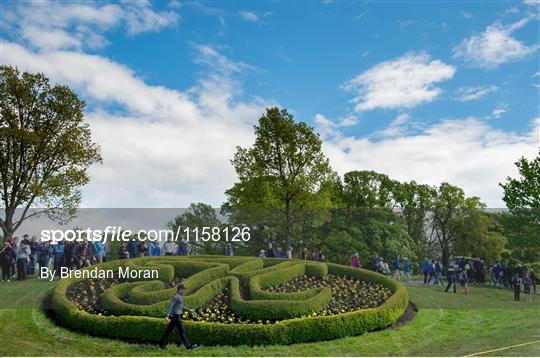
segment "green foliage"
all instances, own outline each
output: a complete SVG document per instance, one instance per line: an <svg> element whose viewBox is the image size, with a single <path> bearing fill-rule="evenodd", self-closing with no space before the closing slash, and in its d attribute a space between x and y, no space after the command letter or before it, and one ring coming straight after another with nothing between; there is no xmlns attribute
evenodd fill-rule
<svg viewBox="0 0 540 358"><path fill-rule="evenodd" d="M235 258L236 272L228 271L218 278L207 277L200 282L211 280L185 298L188 307L200 306L227 287L231 296L231 305L234 311L254 319L282 319L274 324L225 324L210 322L184 321L186 331L192 341L208 345L224 344L235 345L287 344L334 338L360 334L368 331L385 327L396 321L404 311L408 303L407 292L402 285L389 278L369 271L353 269L340 265L293 260L287 265L280 263L269 265L278 260L263 260L264 266L258 274L250 277L251 282L263 287L278 284L287 278L293 278L305 273L309 275L327 275L329 272L383 285L393 293L385 304L377 308L360 310L333 316L305 317L290 319L315 312L326 306L331 298L331 291L328 287L302 292L293 292L296 297L279 294L274 299L244 300L241 296L239 288L240 282L237 275L251 267L260 267L261 260L254 266L246 265L252 258ZM68 288L82 279L63 279L58 282L52 293L52 306L61 321L73 328L95 335L118 338L140 339L147 341L158 341L167 322L162 319L169 300L158 301L150 304L137 304L126 302L141 294L163 291L163 281L129 282L112 286L102 296L103 303L114 316L99 316L82 311L65 296ZM228 265L214 261L226 262L228 258L205 256L194 258L182 257L161 259L149 258L111 262L99 265L104 269L135 263L140 266L170 265L176 272L186 265L172 264L176 261L194 265L211 262L219 266L206 268L203 272ZM243 264L237 259L244 259Z"/></svg>
<svg viewBox="0 0 540 358"><path fill-rule="evenodd" d="M494 219L483 211L474 200L470 199L466 208L463 216L457 220L457 228L453 248L454 253L470 257L477 257L482 259L487 265L492 265L501 260L502 256L507 252L506 247L507 241L506 237L502 235L502 229Z"/></svg>
<svg viewBox="0 0 540 358"><path fill-rule="evenodd" d="M530 161L525 158L521 158L516 164L518 168L520 177L516 179L508 177L506 183L500 185L504 190L504 194L503 199L510 210L510 213L499 216L500 221L504 228L504 231L509 240L509 247L514 257L527 262L540 260L540 154L535 159Z"/></svg>
<svg viewBox="0 0 540 358"><path fill-rule="evenodd" d="M194 229L194 228L213 227L222 227L223 225L218 215L218 212L210 205L202 203L192 203L186 211L176 217L168 223L169 228L176 232L180 229L179 232L184 234L183 230L187 228ZM207 254L223 254L223 244L212 240L206 241L196 241L191 241L190 249L192 254L202 253Z"/></svg>
<svg viewBox="0 0 540 358"><path fill-rule="evenodd" d="M390 210L379 208L357 208L353 209L337 209L332 212L333 219L324 226L327 234L315 240L317 246L321 247L329 261L350 265L351 256L357 251L364 260L364 264L375 253L388 259L392 259L398 256L414 258L413 244L411 239L399 219L398 215Z"/></svg>
<svg viewBox="0 0 540 358"><path fill-rule="evenodd" d="M431 223L436 240L442 253L442 261L444 265L448 264L450 259L452 246L457 232L458 222L461 217L466 204L465 199L465 195L462 189L448 183L442 183L437 190L436 196L433 203Z"/></svg>
<svg viewBox="0 0 540 358"><path fill-rule="evenodd" d="M535 159L530 161L523 157L521 158L515 163L519 172L520 178L516 179L508 177L506 183L500 185L504 190L504 194L503 199L510 210L518 208L540 209L540 151L539 154Z"/></svg>
<svg viewBox="0 0 540 358"><path fill-rule="evenodd" d="M414 256L410 258L420 260L425 257L431 256L432 247L432 243L427 233L428 229L426 223L426 219L432 207L436 194L436 189L427 185L418 184L414 181L394 184L393 191L393 197L396 204L400 210L399 214L400 220L403 224L413 243Z"/></svg>
<svg viewBox="0 0 540 358"><path fill-rule="evenodd" d="M292 244L293 238L301 234L302 229L306 224L316 226L327 219L327 208L331 207L331 185L326 184L335 179L335 173L331 170L328 159L324 157L321 148L322 142L313 129L303 122L295 122L292 115L285 109L271 108L260 118L255 130L256 141L251 148L238 148L232 163L240 180L232 188L226 191L227 201L222 208L236 222L246 223L279 237L288 245Z"/></svg>
<svg viewBox="0 0 540 358"><path fill-rule="evenodd" d="M25 220L41 213L62 223L72 218L80 201L80 188L88 182L87 167L101 161L99 146L92 142L90 128L84 121L84 104L70 88L60 85L51 86L48 79L42 74L21 73L14 67L0 66L0 196L6 215L0 222L5 237L10 237ZM20 217L15 217L15 208L23 208ZM38 206L42 209L29 210Z"/></svg>
<svg viewBox="0 0 540 358"><path fill-rule="evenodd" d="M352 171L345 174L343 178L343 194L345 203L350 207L357 208L390 208L391 204L393 189L396 183L386 175L371 171Z"/></svg>

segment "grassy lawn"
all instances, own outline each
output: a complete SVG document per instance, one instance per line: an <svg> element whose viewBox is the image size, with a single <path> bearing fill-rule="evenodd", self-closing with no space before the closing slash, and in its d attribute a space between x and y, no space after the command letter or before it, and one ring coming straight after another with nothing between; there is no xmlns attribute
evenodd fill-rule
<svg viewBox="0 0 540 358"><path fill-rule="evenodd" d="M419 308L418 314L411 322L397 328L331 341L280 346L202 347L190 353L171 344L166 350L159 350L156 346L148 344L134 344L77 333L57 326L44 315L40 308L40 301L53 284L43 280L31 279L25 282L0 283L0 356L26 355L39 356L134 356L167 355L234 356L254 355L293 356L403 355L424 356L461 356L540 340L540 295L535 295L535 302L513 302L512 292L493 288L471 288L470 296L455 295L442 292L442 287L407 286L412 300ZM540 342L490 353L487 355L540 356Z"/></svg>

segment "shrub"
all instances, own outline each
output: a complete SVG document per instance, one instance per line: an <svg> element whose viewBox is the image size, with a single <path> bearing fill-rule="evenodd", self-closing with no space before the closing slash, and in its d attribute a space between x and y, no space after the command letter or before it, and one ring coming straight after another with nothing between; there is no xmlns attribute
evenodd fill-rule
<svg viewBox="0 0 540 358"><path fill-rule="evenodd" d="M298 292L289 292L283 293L273 292L262 290L265 288L285 283L291 280L306 274L317 277L325 277L328 271L325 263L312 264L305 262L296 262L296 264L279 269L277 269L252 277L249 284L250 292L252 299L263 300L273 300L296 301L300 301L309 299L321 293L322 288L316 288ZM312 268L317 265L317 269Z"/></svg>
<svg viewBox="0 0 540 358"><path fill-rule="evenodd" d="M99 265L103 269L137 265L141 267L170 267L163 270L167 276L162 280L139 282L127 282L110 287L101 297L102 306L115 315L103 316L81 311L76 304L68 299L66 295L69 287L84 280L81 279L61 279L52 292L52 306L58 317L64 324L81 331L100 336L158 341L167 323L162 317L166 311L171 293L164 285L170 277L170 270L178 277L185 277L192 288L191 294L185 296L185 304L189 307L200 307L225 289L229 290L232 311L255 320L262 319L280 320L272 324L229 324L209 322L185 321L186 332L192 341L207 345L227 344L234 345L286 344L331 339L359 334L391 325L402 315L408 304L408 294L401 284L389 278L370 271L356 269L340 265L294 260L284 261L204 256L200 257L148 258L110 262ZM349 277L381 285L393 292L388 300L379 307L354 311L330 316L302 317L325 307L331 299L331 289L326 287L291 293L264 292L263 288L278 285L305 274L309 276L322 277L329 274ZM248 283L252 296L252 300L244 300L240 293L240 283Z"/></svg>

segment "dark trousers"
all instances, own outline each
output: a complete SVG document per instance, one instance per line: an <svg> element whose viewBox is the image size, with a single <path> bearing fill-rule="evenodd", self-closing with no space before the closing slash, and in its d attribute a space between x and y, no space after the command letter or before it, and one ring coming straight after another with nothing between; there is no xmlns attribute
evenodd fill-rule
<svg viewBox="0 0 540 358"><path fill-rule="evenodd" d="M176 328L178 329L180 336L181 339L184 345L187 347L189 346L189 342L187 340L183 323L180 317L180 315L169 315L170 321L165 331L162 336L160 341L160 345L163 346L166 344L169 334Z"/></svg>
<svg viewBox="0 0 540 358"><path fill-rule="evenodd" d="M16 263L17 265L17 279L20 280L25 280L27 275L28 264L28 260L25 258L20 258L22 259L17 259Z"/></svg>
<svg viewBox="0 0 540 358"><path fill-rule="evenodd" d="M2 280L6 281L11 279L11 273L12 275L11 268L12 264L8 261L1 261L0 263L2 271Z"/></svg>
<svg viewBox="0 0 540 358"><path fill-rule="evenodd" d="M54 258L54 270L57 270L55 271L60 272L62 266L63 258L60 256Z"/></svg>
<svg viewBox="0 0 540 358"><path fill-rule="evenodd" d="M516 290L514 292L514 300L516 301L520 301L520 291Z"/></svg>
<svg viewBox="0 0 540 358"><path fill-rule="evenodd" d="M447 285L445 289L445 292L449 292L448 291L452 285L453 287L453 293L456 293L456 287L455 283L453 279L448 279L448 281Z"/></svg>
<svg viewBox="0 0 540 358"><path fill-rule="evenodd" d="M426 271L423 271L424 280L424 284L427 284L428 282L428 277L429 271L425 270Z"/></svg>
<svg viewBox="0 0 540 358"><path fill-rule="evenodd" d="M50 259L49 255L43 254L39 256L39 260L38 261L40 269L41 271L41 267L47 267L48 269Z"/></svg>
<svg viewBox="0 0 540 358"><path fill-rule="evenodd" d="M29 263L28 261L27 275L33 275L35 270L36 260L36 258L37 254L33 253L30 256Z"/></svg>

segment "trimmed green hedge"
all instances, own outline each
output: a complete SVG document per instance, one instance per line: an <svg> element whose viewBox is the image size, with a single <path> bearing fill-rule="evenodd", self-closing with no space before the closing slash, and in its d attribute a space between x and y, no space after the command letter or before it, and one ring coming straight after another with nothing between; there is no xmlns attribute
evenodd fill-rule
<svg viewBox="0 0 540 358"><path fill-rule="evenodd" d="M286 344L331 339L359 334L389 326L403 314L408 304L408 296L405 287L392 279L373 272L330 263L326 264L297 260L287 260L272 265L263 259L263 268L249 272L243 270L260 267L260 263L246 264L259 259L234 257L234 264L228 264L228 260L233 258L205 256L201 257L148 258L102 263L99 268L114 268L118 266L135 263L141 266L170 265L176 274L182 265L165 261L178 261L196 264L200 262L229 265L232 270L222 271L221 265L207 267L202 272L211 271L193 282L194 287L200 285L198 290L185 297L187 307L198 307L212 298L225 288L229 287L232 309L239 314L251 317L269 317L269 311L274 318L284 319L272 324L227 324L208 322L184 321L187 333L191 341L207 345L237 345ZM141 298L146 294L159 291L163 281L129 282L113 286L102 295L102 304L118 316L103 316L91 314L78 309L77 305L66 298L67 288L83 279L61 279L52 292L52 306L58 317L64 324L81 331L96 335L117 338L139 339L146 341L158 341L167 323L162 317L166 311L170 295L161 302L148 302ZM238 289L241 281L258 284L259 288L282 283L283 278L273 278L271 274L293 277L301 273L316 276L330 274L350 277L382 285L393 293L386 302L377 308L360 310L331 316L288 318L301 316L324 307L331 298L331 290L327 288L294 293L297 297L280 296L276 299L243 300ZM120 300L136 296L147 304L134 304ZM224 276L213 279L219 272Z"/></svg>
<svg viewBox="0 0 540 358"><path fill-rule="evenodd" d="M322 288L315 288L298 292L273 292L262 289L282 284L288 282L305 274L309 276L322 277L326 276L328 271L327 267L325 263L318 263L296 262L296 264L252 277L249 284L250 293L252 299L263 300L275 300L296 301L307 300L321 293Z"/></svg>

